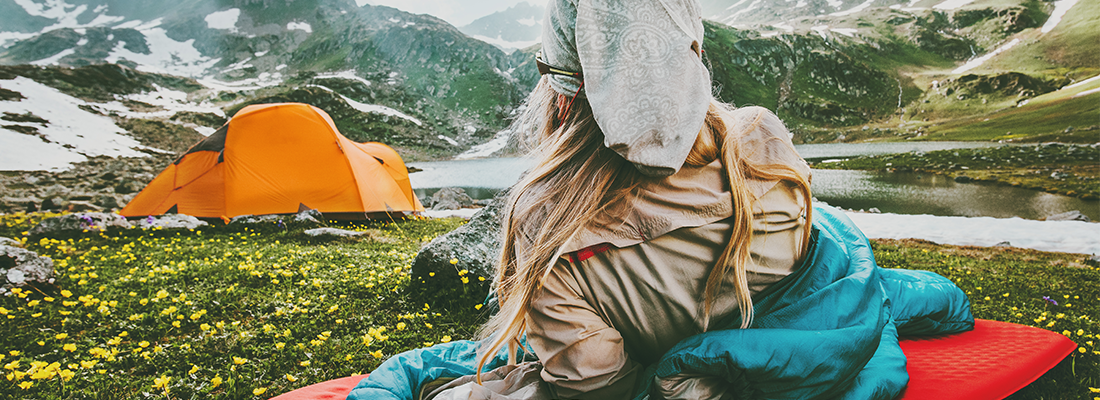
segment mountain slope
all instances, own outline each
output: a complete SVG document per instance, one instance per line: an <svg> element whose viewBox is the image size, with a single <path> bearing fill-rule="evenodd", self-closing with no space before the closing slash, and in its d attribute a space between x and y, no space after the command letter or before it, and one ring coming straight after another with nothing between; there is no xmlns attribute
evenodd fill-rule
<svg viewBox="0 0 1100 400"><path fill-rule="evenodd" d="M522 2L503 11L497 12L478 19L467 25L460 28L462 32L474 38L494 45L508 52L532 46L540 42L544 10L543 6L526 2Z"/></svg>

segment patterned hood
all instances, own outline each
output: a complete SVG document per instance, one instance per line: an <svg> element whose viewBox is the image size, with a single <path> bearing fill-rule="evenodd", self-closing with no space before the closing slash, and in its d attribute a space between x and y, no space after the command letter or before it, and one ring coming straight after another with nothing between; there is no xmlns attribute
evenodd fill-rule
<svg viewBox="0 0 1100 400"><path fill-rule="evenodd" d="M605 145L633 163L643 173L653 176L668 176L679 170L703 125L711 97L710 76L700 57L703 40L701 9L697 0L549 0L544 25L542 54L546 62L559 68L583 73L583 94L579 78L548 74L552 88L568 97L578 94L586 96L605 138Z"/></svg>

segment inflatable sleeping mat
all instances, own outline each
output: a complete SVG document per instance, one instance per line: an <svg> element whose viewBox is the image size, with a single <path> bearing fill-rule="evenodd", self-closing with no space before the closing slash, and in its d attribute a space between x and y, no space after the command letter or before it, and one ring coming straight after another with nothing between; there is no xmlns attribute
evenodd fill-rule
<svg viewBox="0 0 1100 400"><path fill-rule="evenodd" d="M908 360L909 385L899 398L904 400L983 399L1002 399L1028 385L1056 365L1077 347L1073 341L1057 333L1017 324L978 319L972 331L947 335L901 338L900 345ZM365 375L358 375L318 383L277 396L273 400L343 400Z"/></svg>

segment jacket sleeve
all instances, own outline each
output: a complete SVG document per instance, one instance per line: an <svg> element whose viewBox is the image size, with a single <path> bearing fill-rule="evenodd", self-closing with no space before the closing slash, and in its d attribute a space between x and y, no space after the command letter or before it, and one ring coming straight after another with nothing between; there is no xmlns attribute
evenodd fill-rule
<svg viewBox="0 0 1100 400"><path fill-rule="evenodd" d="M608 324L583 297L576 280L566 269L564 260L549 273L542 283L542 288L534 295L527 321L527 341L543 363L542 379L551 385L556 397L578 399L626 398L630 396L642 367L628 357L620 333Z"/></svg>

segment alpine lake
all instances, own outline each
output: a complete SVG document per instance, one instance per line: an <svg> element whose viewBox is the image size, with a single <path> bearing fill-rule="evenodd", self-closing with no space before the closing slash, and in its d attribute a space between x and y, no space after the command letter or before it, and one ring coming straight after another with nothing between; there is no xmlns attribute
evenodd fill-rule
<svg viewBox="0 0 1100 400"><path fill-rule="evenodd" d="M933 174L906 172L888 172L814 169L812 177L811 191L816 199L837 207L856 210L877 210L886 213L949 216L1039 219L1052 215L1077 210L1094 221L1100 220L1100 202L1009 186L977 182L959 183L949 177ZM488 199L514 184L533 163L527 158L487 158L481 159L408 163L410 167L422 170L409 175L416 195L423 198L443 187L461 187L474 199ZM891 142L887 143L842 143L795 145L796 149L807 160L813 163L859 156L998 146L1004 144L983 142L924 142L904 143Z"/></svg>

